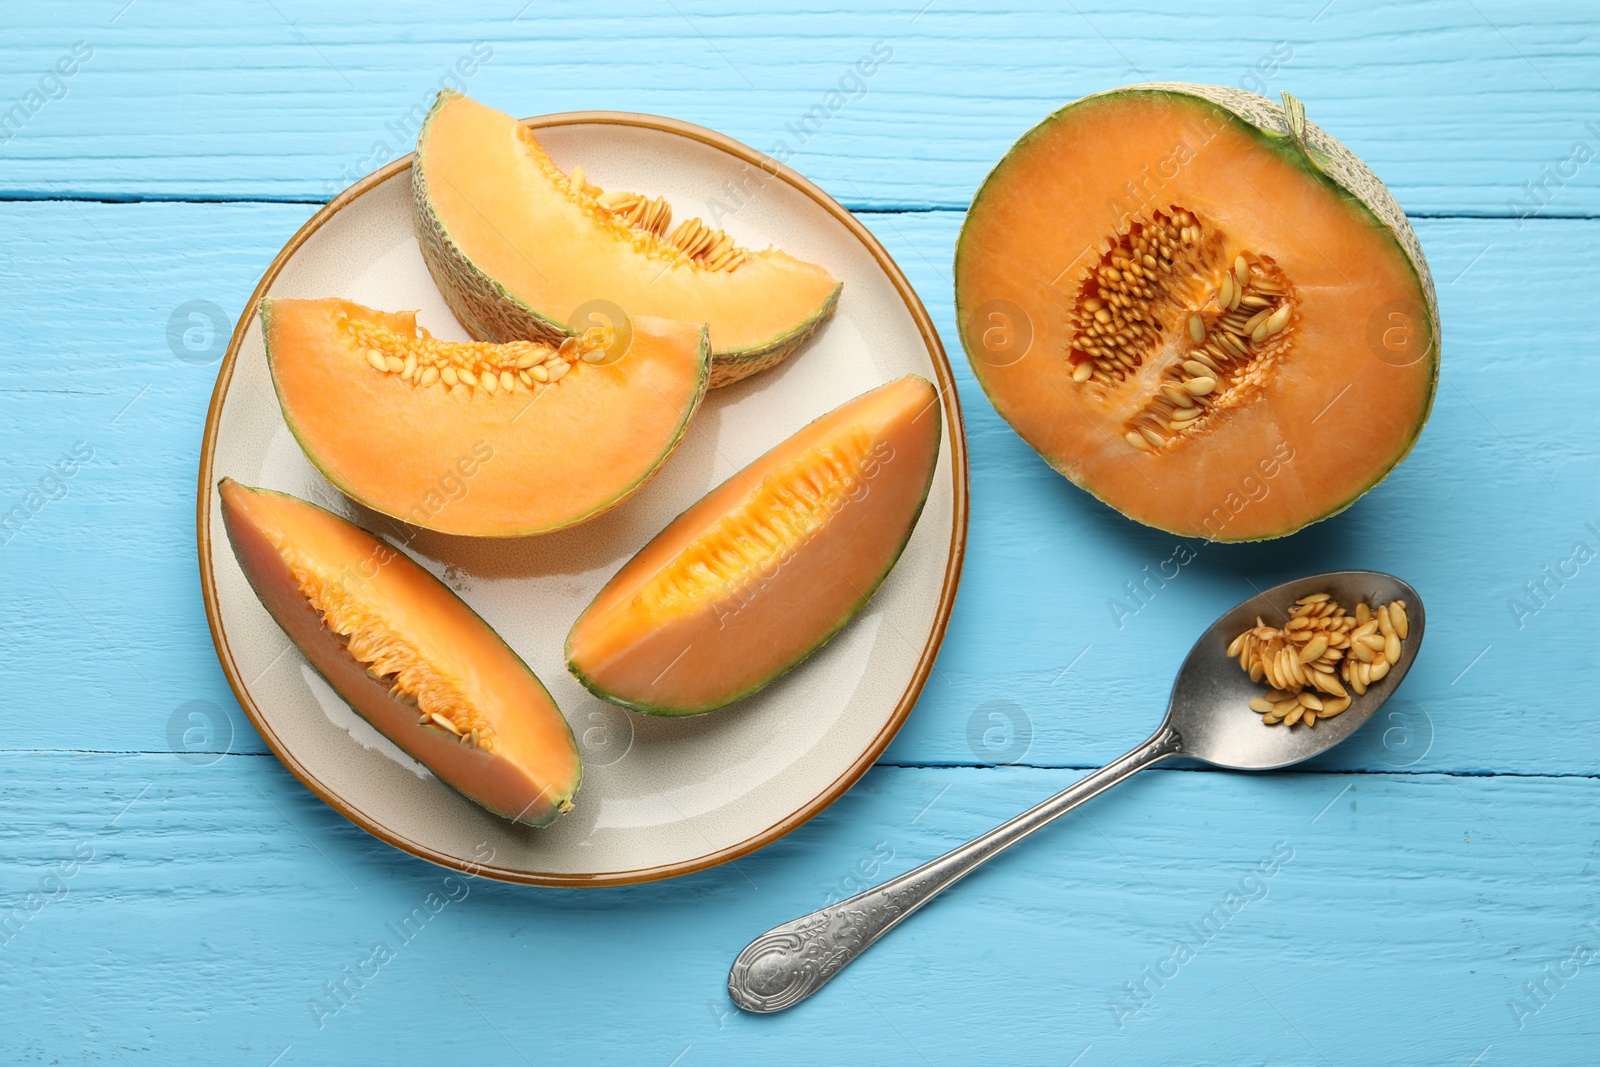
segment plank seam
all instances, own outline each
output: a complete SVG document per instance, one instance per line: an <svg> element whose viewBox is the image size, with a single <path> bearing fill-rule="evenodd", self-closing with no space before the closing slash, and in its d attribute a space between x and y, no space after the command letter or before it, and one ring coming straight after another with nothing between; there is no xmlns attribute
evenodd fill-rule
<svg viewBox="0 0 1600 1067"><path fill-rule="evenodd" d="M1436 776L1461 778L1600 779L1600 773L1551 771L1542 772L1400 768L1374 769L1282 770L1270 773L1328 777L1348 775L1397 776ZM916 770L1048 770L1089 771L1099 769L1099 764L1050 764L1028 763L990 764L971 762L922 762L880 761L873 764L874 768ZM0 759L21 756L54 756L79 757L92 755L172 757L176 754L168 750L6 749L0 751ZM272 752L238 752L211 750L186 750L182 755L240 758L275 759ZM1159 771L1196 772L1213 772L1219 769L1203 766L1167 766L1152 768Z"/></svg>
<svg viewBox="0 0 1600 1067"><path fill-rule="evenodd" d="M74 195L24 191L0 192L0 203L84 203L113 205L159 203L237 205L260 204L295 204L320 207L329 201L325 198L256 196L250 197L210 196L199 194L164 195L160 194ZM1600 220L1600 213L1572 212L1525 214L1465 211L1406 211L1406 218L1433 220L1499 220L1523 222ZM968 208L963 205L933 204L904 204L840 201L846 208L855 214L872 215L965 214Z"/></svg>

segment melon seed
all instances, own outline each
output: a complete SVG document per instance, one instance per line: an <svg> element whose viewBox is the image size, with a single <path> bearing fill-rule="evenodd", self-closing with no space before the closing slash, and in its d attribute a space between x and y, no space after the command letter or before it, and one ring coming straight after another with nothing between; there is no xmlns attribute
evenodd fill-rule
<svg viewBox="0 0 1600 1067"><path fill-rule="evenodd" d="M1263 344L1288 318L1287 281L1267 261L1253 262L1246 251L1225 259L1203 222L1186 209L1174 207L1132 219L1125 230L1109 234L1109 248L1084 272L1071 318L1074 332L1064 368L1075 384L1114 388L1136 382L1152 391L1147 401L1123 426L1124 439L1142 451L1165 448L1174 432L1180 438L1197 424L1197 415L1180 414L1190 409L1226 408L1234 387L1258 383L1284 355L1282 347ZM1174 332L1195 346L1152 384L1140 372L1146 360L1164 356ZM1214 277L1217 287L1196 306L1196 288ZM1202 309L1213 299L1222 313L1209 327Z"/></svg>
<svg viewBox="0 0 1600 1067"><path fill-rule="evenodd" d="M380 372L385 372L388 368L385 360L382 354L375 350L368 349L365 353L365 357L368 363Z"/></svg>
<svg viewBox="0 0 1600 1067"><path fill-rule="evenodd" d="M1399 600L1379 607L1376 615L1366 603L1358 603L1354 613L1348 613L1325 593L1302 597L1289 611L1289 617L1281 629L1265 625L1260 618L1231 642L1226 650L1255 681L1267 680L1275 689L1264 696L1250 699L1250 708L1261 715L1266 725L1303 723L1313 728L1317 719L1334 717L1350 707L1352 699L1345 682L1359 695L1389 674L1402 652L1402 639L1392 622L1404 616L1404 605ZM1297 719L1292 706L1305 709Z"/></svg>
<svg viewBox="0 0 1600 1067"><path fill-rule="evenodd" d="M1193 408L1196 402L1184 389L1170 383L1162 385L1161 390L1162 394L1175 405L1181 408Z"/></svg>

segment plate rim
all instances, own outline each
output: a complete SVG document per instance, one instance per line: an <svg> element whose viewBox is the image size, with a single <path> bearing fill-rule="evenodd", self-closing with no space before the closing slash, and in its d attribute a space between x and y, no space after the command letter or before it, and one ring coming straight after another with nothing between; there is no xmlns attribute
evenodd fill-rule
<svg viewBox="0 0 1600 1067"><path fill-rule="evenodd" d="M300 763L274 732L243 681L221 622L209 524L214 486L214 453L223 405L242 346L256 320L259 303L293 255L327 222L362 196L412 166L415 153L408 153L352 184L319 209L282 247L263 273L233 331L207 409L198 474L196 537L202 594L214 649L236 701L274 755L310 792L363 831L404 852L447 869L516 884L556 887L597 887L642 884L691 874L734 861L789 834L834 803L868 771L901 729L920 696L945 637L964 563L969 515L969 478L964 421L952 366L927 310L899 267L877 239L848 209L790 167L728 136L682 120L642 113L600 110L556 113L519 120L528 128L538 130L574 125L615 125L648 129L695 140L752 164L808 197L847 229L865 248L894 287L929 351L950 432L954 519L944 581L929 637L905 689L885 725L847 769L830 784L774 824L736 844L688 860L633 870L596 873L529 871L461 860L405 836L359 811L323 785Z"/></svg>

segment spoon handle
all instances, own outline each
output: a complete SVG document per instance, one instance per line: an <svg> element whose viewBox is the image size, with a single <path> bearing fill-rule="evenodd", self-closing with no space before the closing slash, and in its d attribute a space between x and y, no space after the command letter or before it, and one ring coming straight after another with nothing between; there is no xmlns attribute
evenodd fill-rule
<svg viewBox="0 0 1600 1067"><path fill-rule="evenodd" d="M755 939L734 960L728 982L730 998L742 1009L768 1014L792 1006L813 993L891 929L958 880L1005 849L1136 772L1180 753L1182 741L1171 725L1165 725L1137 748L1005 823L935 859L860 894L777 927Z"/></svg>

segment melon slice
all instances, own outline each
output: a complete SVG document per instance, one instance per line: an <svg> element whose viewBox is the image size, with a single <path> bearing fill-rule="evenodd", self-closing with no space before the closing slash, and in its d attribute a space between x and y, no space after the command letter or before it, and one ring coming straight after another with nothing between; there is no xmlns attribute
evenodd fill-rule
<svg viewBox="0 0 1600 1067"><path fill-rule="evenodd" d="M353 524L303 500L223 479L219 487L224 522L237 559L263 605L331 686L379 731L472 801L505 818L535 826L545 826L571 807L583 773L572 731L543 685L515 653L458 597L418 564Z"/></svg>
<svg viewBox="0 0 1600 1067"><path fill-rule="evenodd" d="M571 628L566 647L569 669L591 691L610 702L651 714L674 716L707 713L758 690L808 657L861 610L898 560L922 510L938 458L942 414L937 391L923 378L909 375L863 395L813 422L725 481L667 527L614 576Z"/></svg>
<svg viewBox="0 0 1600 1067"><path fill-rule="evenodd" d="M286 422L312 463L340 490L370 508L418 526L454 535L511 536L546 532L585 521L615 506L648 481L676 448L707 387L709 352L703 327L639 316L625 337L599 326L555 346L539 342L441 342L416 325L415 312L382 313L345 300L266 300L260 307L269 365Z"/></svg>
<svg viewBox="0 0 1600 1067"><path fill-rule="evenodd" d="M728 236L695 219L670 230L671 208L664 200L597 188L576 171L570 176L555 166L529 129L510 116L446 89L439 96L420 132L413 173L416 233L429 270L461 322L475 338L500 342L523 339L561 340L576 316L587 326L589 310L601 306L604 315L659 316L709 324L714 364L711 385L715 389L777 364L794 351L834 312L841 286L826 269L771 248L760 252L736 246Z"/></svg>
<svg viewBox="0 0 1600 1067"><path fill-rule="evenodd" d="M1343 510L1384 477L1409 453L1429 413L1438 378L1440 326L1432 280L1415 235L1395 201L1361 160L1306 120L1297 100L1286 96L1283 107L1242 90L1154 83L1088 97L1050 116L1015 145L977 192L958 242L955 271L958 324L976 377L1001 415L1060 473L1133 519L1179 534L1230 542L1282 536Z"/></svg>

